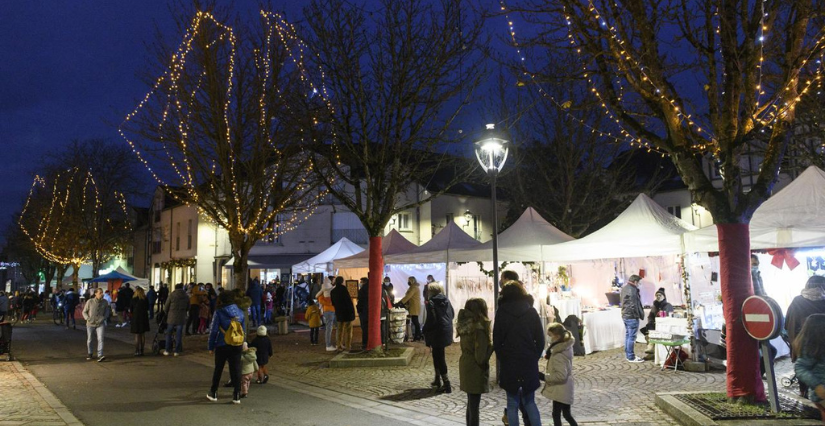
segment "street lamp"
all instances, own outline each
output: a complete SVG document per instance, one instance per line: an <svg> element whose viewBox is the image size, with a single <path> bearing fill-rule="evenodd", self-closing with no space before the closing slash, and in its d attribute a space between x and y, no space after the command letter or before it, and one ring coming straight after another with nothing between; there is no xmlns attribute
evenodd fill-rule
<svg viewBox="0 0 825 426"><path fill-rule="evenodd" d="M499 288L498 238L497 234L496 181L497 175L501 170L507 158L509 148L508 146L509 142L506 138L506 134L496 131L494 124L487 124L479 140L474 143L474 148L476 156L481 166L489 175L491 179L491 192L492 210L493 236L494 290L494 309L497 309Z"/></svg>

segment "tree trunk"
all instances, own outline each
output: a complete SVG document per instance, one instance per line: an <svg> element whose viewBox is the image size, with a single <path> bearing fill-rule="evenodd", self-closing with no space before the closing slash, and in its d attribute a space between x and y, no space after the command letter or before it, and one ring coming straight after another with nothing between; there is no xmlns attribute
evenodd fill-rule
<svg viewBox="0 0 825 426"><path fill-rule="evenodd" d="M727 397L732 398L742 398L766 401L763 383L760 374L757 342L746 333L741 318L741 311L744 300L754 294L749 267L750 263L749 225L740 223L717 223L720 261L720 276L724 316L726 325L727 363Z"/></svg>
<svg viewBox="0 0 825 426"><path fill-rule="evenodd" d="M376 348L381 348L381 325L380 321L382 298L383 265L382 244L382 237L378 236L371 236L369 239L369 293L368 308L369 312L368 319L368 337L367 350L372 350Z"/></svg>
<svg viewBox="0 0 825 426"><path fill-rule="evenodd" d="M248 250L242 248L236 249L233 246L233 253L234 257L233 264L233 276L235 288L237 288L244 292L246 291L248 276Z"/></svg>
<svg viewBox="0 0 825 426"><path fill-rule="evenodd" d="M72 286L76 292L79 288L79 270L80 266L79 264L76 264L72 265L73 270L72 273Z"/></svg>

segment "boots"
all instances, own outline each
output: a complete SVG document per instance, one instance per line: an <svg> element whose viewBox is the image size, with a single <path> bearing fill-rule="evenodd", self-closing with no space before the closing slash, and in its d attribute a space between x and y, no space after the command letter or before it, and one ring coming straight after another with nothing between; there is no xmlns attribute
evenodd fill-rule
<svg viewBox="0 0 825 426"><path fill-rule="evenodd" d="M436 369L435 373L434 380L435 381L431 382L431 387L440 388L441 386L441 376L440 376L438 371Z"/></svg>
<svg viewBox="0 0 825 426"><path fill-rule="evenodd" d="M452 390L450 381L447 374L442 374L441 377L443 384L442 386L438 387L437 392L438 393L445 393L450 394Z"/></svg>

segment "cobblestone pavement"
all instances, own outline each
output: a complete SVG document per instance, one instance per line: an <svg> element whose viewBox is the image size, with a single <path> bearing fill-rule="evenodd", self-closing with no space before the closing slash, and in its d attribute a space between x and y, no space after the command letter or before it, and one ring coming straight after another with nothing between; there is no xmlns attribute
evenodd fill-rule
<svg viewBox="0 0 825 426"><path fill-rule="evenodd" d="M81 424L48 389L17 362L0 362L0 425L33 425L56 426L80 426Z"/></svg>
<svg viewBox="0 0 825 426"><path fill-rule="evenodd" d="M307 330L299 329L285 336L279 335L272 336L275 354L268 367L273 372L283 378L395 404L401 407L428 412L436 412L462 422L466 405L466 394L459 391L458 363L460 352L457 344L447 347L447 361L454 390L452 394L435 395L429 386L433 373L429 349L418 343L408 344L416 349L410 367L397 367L354 369L328 369L328 362L335 354L326 352L323 345L310 346ZM655 426L679 424L655 406L655 393L667 391L725 391L725 372L693 373L682 371L663 371L651 362L629 363L625 361L622 348L574 358L574 372L576 399L573 408L574 416L580 424L597 425ZM493 392L482 397L481 418L486 424L499 425L506 402L506 394L495 386ZM537 402L545 424L551 423L551 402L538 395ZM194 336L187 339L206 341L204 336ZM643 351L642 345L637 345L637 354Z"/></svg>

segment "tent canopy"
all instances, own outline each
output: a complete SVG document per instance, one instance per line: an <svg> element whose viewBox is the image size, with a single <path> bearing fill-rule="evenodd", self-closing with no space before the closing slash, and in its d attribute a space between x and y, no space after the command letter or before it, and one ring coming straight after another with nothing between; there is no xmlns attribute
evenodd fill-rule
<svg viewBox="0 0 825 426"><path fill-rule="evenodd" d="M544 261L573 261L597 259L656 256L683 253L682 234L698 229L688 223L670 214L645 194L639 194L630 206L614 220L602 228L583 238L555 245L543 246Z"/></svg>
<svg viewBox="0 0 825 426"><path fill-rule="evenodd" d="M542 246L547 245L553 245L575 239L559 230L543 218L532 208L527 208L516 222L498 235L498 260L511 262L518 261L527 261L534 262L542 260ZM492 261L492 241L488 241L473 249L456 251L452 257L453 261L463 262L478 261Z"/></svg>
<svg viewBox="0 0 825 426"><path fill-rule="evenodd" d="M396 230L392 229L387 235L382 238L382 255L385 256L408 252L418 247L413 243L408 240ZM369 251L365 250L355 255L334 261L334 265L336 269L349 268L369 268Z"/></svg>
<svg viewBox="0 0 825 426"><path fill-rule="evenodd" d="M750 240L752 249L815 247L825 246L825 217L821 212L825 211L825 172L815 166L810 166L794 180L763 203L754 213L750 222ZM717 227L712 225L692 233L690 247L691 251L704 252L718 252L718 240Z"/></svg>
<svg viewBox="0 0 825 426"><path fill-rule="evenodd" d="M459 227L454 222L450 221L447 226L426 243L405 253L390 255L384 259L384 264L407 264L430 263L439 263L454 262L453 257L458 250L474 248L478 247L481 243L470 236Z"/></svg>
<svg viewBox="0 0 825 426"><path fill-rule="evenodd" d="M330 264L335 260L345 258L364 251L364 248L361 247L344 237L327 249L317 255L298 264L292 265L292 273L323 273L328 271Z"/></svg>
<svg viewBox="0 0 825 426"><path fill-rule="evenodd" d="M109 281L120 280L123 282L133 281L137 279L137 278L128 274L124 274L116 270L103 275L97 277L90 280L92 282L105 282Z"/></svg>

